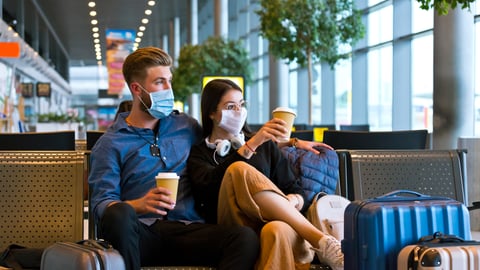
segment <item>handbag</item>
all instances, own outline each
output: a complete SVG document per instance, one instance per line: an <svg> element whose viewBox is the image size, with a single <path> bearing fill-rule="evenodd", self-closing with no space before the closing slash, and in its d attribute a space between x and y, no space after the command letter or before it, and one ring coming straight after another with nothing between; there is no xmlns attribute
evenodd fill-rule
<svg viewBox="0 0 480 270"><path fill-rule="evenodd" d="M332 236L340 241L343 239L344 231L344 213L345 209L350 202L349 200L339 195L327 194L323 192L319 192L314 197L310 206L307 211L306 216L307 218L313 225L324 233Z"/></svg>
<svg viewBox="0 0 480 270"><path fill-rule="evenodd" d="M29 248L15 244L11 244L1 253L0 258L0 266L13 269L14 270L29 270L40 269L41 259L44 250L39 248Z"/></svg>

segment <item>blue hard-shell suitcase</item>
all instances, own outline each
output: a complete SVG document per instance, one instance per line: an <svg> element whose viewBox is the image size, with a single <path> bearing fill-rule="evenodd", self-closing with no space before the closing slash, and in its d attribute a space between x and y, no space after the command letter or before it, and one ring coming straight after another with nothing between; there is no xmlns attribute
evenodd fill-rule
<svg viewBox="0 0 480 270"><path fill-rule="evenodd" d="M345 257L345 269L352 270L397 270L397 257L401 249L407 245L417 243L422 236L431 235L439 231L448 234L456 235L467 240L471 239L469 213L465 205L451 198L427 196L413 191L398 190L372 199L354 201L346 207L344 218L344 239L341 246Z"/></svg>

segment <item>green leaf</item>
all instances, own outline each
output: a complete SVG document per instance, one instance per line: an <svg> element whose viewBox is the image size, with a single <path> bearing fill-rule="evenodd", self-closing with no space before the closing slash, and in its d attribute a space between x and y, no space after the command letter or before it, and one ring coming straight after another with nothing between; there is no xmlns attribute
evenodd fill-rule
<svg viewBox="0 0 480 270"><path fill-rule="evenodd" d="M432 9L432 8L436 10L439 15L447 15L449 11L455 9L457 6L457 4L460 4L462 9L470 9L470 4L474 3L476 1L474 0L417 0L418 3L420 3L420 8L426 10Z"/></svg>
<svg viewBox="0 0 480 270"><path fill-rule="evenodd" d="M172 86L175 94L175 98L180 101L184 101L193 93L200 93L202 89L202 76L207 75L244 75L246 85L252 82L253 73L248 53L241 41L228 40L220 37L209 37L203 44L193 45L186 45L181 48L178 60L178 66L174 69Z"/></svg>
<svg viewBox="0 0 480 270"><path fill-rule="evenodd" d="M260 16L261 30L261 35L269 41L270 53L289 62L296 61L300 66L306 67L310 52L313 62L325 61L333 67L338 60L345 58L344 54L338 52L339 45L348 44L352 46L364 36L364 27L361 21L361 13L354 8L353 0L260 0L261 9L255 12Z"/></svg>

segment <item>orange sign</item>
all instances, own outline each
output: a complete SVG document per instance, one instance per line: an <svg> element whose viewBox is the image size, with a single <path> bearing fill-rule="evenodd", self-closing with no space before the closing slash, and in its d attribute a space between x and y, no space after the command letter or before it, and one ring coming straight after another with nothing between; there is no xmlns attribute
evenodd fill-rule
<svg viewBox="0 0 480 270"><path fill-rule="evenodd" d="M16 42L0 42L0 57L11 58L19 58L20 56L20 44Z"/></svg>

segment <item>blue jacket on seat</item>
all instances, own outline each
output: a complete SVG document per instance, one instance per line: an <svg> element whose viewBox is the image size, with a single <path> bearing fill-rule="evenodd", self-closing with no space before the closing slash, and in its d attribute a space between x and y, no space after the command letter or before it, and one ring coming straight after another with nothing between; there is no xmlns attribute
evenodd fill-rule
<svg viewBox="0 0 480 270"><path fill-rule="evenodd" d="M338 156L335 150L332 150L324 148L316 148L321 152L318 156L309 151L292 147L283 147L282 150L283 154L287 157L295 172L301 179L304 190L308 199L305 203L307 205L302 209L308 209L315 195L320 192L324 192L328 194L334 194L335 192L339 176L339 163Z"/></svg>

